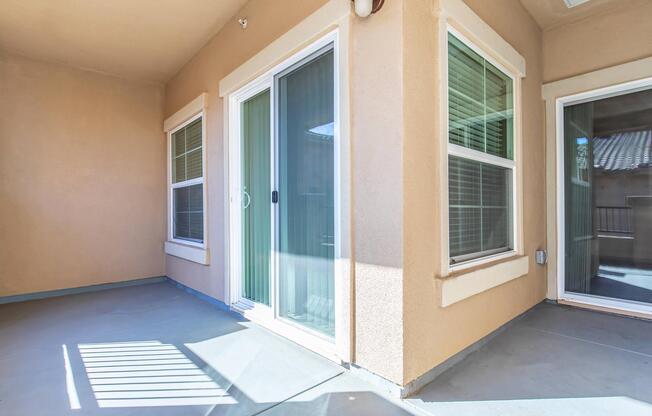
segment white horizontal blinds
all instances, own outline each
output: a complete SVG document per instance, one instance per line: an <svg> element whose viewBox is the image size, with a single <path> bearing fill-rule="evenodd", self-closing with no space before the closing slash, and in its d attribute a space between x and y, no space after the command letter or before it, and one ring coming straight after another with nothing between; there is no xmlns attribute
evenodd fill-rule
<svg viewBox="0 0 652 416"><path fill-rule="evenodd" d="M449 155L449 241L450 263L454 264L513 249L513 169L492 164L490 154L507 160L502 165L511 166L513 157L513 80L454 36L449 34L448 57L449 144L474 150L462 152L464 157Z"/></svg>
<svg viewBox="0 0 652 416"><path fill-rule="evenodd" d="M506 168L459 157L449 156L449 218L450 252L451 257L455 262L477 257L493 252L505 251L511 248L511 233L512 170Z"/></svg>
<svg viewBox="0 0 652 416"><path fill-rule="evenodd" d="M480 163L456 157L449 156L449 225L450 253L451 257L482 251L482 219Z"/></svg>
<svg viewBox="0 0 652 416"><path fill-rule="evenodd" d="M513 83L511 79L455 37L449 34L448 70L449 74L449 139L451 143L497 156L512 159L513 157L511 139L513 128Z"/></svg>
<svg viewBox="0 0 652 416"><path fill-rule="evenodd" d="M171 163L172 167L173 228L173 238L202 243L204 226L203 197L202 118L200 117L172 134L171 141L172 159Z"/></svg>
<svg viewBox="0 0 652 416"><path fill-rule="evenodd" d="M175 210L174 215L175 233L174 237L199 242L203 242L203 184L198 184L185 187L174 188L174 202Z"/></svg>
<svg viewBox="0 0 652 416"><path fill-rule="evenodd" d="M203 176L202 175L202 119L200 118L172 134L172 139L173 159L172 163L173 171L173 183L181 182Z"/></svg>

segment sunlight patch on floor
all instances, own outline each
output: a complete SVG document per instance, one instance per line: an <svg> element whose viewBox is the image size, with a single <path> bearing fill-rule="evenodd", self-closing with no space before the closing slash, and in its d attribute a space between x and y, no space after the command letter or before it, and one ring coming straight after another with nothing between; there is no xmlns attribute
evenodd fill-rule
<svg viewBox="0 0 652 416"><path fill-rule="evenodd" d="M79 344L78 348L99 407L103 408L116 407L170 406L233 404L238 403L208 375L172 344L164 344L159 341L142 341L140 342L125 342L86 344Z"/></svg>

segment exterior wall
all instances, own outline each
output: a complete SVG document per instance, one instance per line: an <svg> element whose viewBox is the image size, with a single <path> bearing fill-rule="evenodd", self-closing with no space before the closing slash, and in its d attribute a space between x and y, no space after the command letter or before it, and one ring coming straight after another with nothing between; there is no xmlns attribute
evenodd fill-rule
<svg viewBox="0 0 652 416"><path fill-rule="evenodd" d="M402 1L394 0L372 19L354 19L351 26L351 38L341 40L350 43L350 73L352 87L350 92L351 135L353 206L353 251L355 255L354 271L356 275L355 292L361 295L356 298L355 327L355 362L397 383L402 380L402 198L402 152L402 110L401 19ZM167 255L166 271L168 276L218 299L225 300L225 250L224 239L226 202L222 197L226 192L224 173L224 104L217 91L219 81L255 54L328 1L324 0L297 2L288 0L287 5L257 0L251 0L239 14L248 18L249 26L244 32L236 22L229 23L166 85L166 117L172 114L202 92L208 92L207 127L208 246L211 265L205 266ZM398 59L387 59L390 54Z"/></svg>
<svg viewBox="0 0 652 416"><path fill-rule="evenodd" d="M652 26L649 21L652 14L652 2L642 0L637 7L615 9L606 14L596 15L580 21L554 28L544 32L543 37L543 76L544 82L549 82L612 66L638 59L652 56Z"/></svg>
<svg viewBox="0 0 652 416"><path fill-rule="evenodd" d="M414 0L390 0L378 13L367 19L354 18L352 27L351 70L351 114L352 124L351 139L353 159L353 221L355 277L355 363L397 384L403 381L403 222L405 205L403 173L404 155L404 92L403 79L406 71L401 58L404 46L403 31L405 4Z"/></svg>
<svg viewBox="0 0 652 416"><path fill-rule="evenodd" d="M327 0L309 0L298 2L290 0L275 1L251 0L236 15L248 18L248 27L244 31L234 17L166 84L165 117L169 117L203 92L208 92L206 115L206 152L207 174L206 178L207 222L205 228L210 264L205 266L172 256L166 255L166 272L169 277L220 300L225 300L225 220L227 187L224 175L225 151L224 142L224 102L218 94L219 81L274 40L324 4Z"/></svg>
<svg viewBox="0 0 652 416"><path fill-rule="evenodd" d="M433 64L437 59L433 43L437 37L435 15L427 13L428 1L405 2L404 27L405 44L404 65L405 110L404 161L405 210L404 215L404 383L408 383L544 299L546 286L545 268L534 264L534 250L546 246L545 201L545 167L543 131L543 107L541 97L542 71L542 32L518 0L465 0L466 4L526 59L527 76L522 80L522 142L524 203L523 210L524 253L529 256L529 274L444 308L439 306L435 277L442 268L441 245L448 243L441 238L441 210L447 208L438 203L439 196L447 190L444 184L438 184L440 152L445 152L446 137L439 137L433 124L437 122L439 99L428 86L438 85L440 75Z"/></svg>
<svg viewBox="0 0 652 416"><path fill-rule="evenodd" d="M638 6L614 10L608 14L596 15L583 20L551 29L543 32L543 79L547 84L543 90L546 101L546 131L548 146L546 150L548 194L547 202L548 234L548 299L558 299L557 252L557 233L556 162L557 155L555 131L556 127L554 100L560 97L652 76L652 27L649 23L649 18L652 14L652 2L642 0Z"/></svg>
<svg viewBox="0 0 652 416"><path fill-rule="evenodd" d="M113 282L165 274L163 258L165 189L165 140L161 129L163 97L162 86L137 83L103 75L0 53L0 266L0 296L11 295Z"/></svg>
<svg viewBox="0 0 652 416"><path fill-rule="evenodd" d="M532 253L545 244L545 190L542 130L541 75L541 32L517 0L502 0L490 6L482 1L468 1L470 6L527 59L528 76L523 83L523 138L525 205L525 251L531 259L528 275L445 308L439 308L435 277L441 268L441 217L440 194L448 190L437 181L442 168L438 162L446 139L438 137L436 116L439 108L437 61L437 32L432 0L392 0L369 19L353 18L351 25L350 54L350 107L351 127L354 290L354 363L398 384L407 383L542 300L545 292L544 268L535 266ZM203 266L167 255L167 275L218 299L224 299L225 214L224 153L224 103L218 96L218 81L327 1L298 2L287 8L258 0L251 0L239 14L249 18L249 27L244 33L235 22L229 23L166 86L166 113L168 117L202 92L208 92L207 128L208 242L211 264Z"/></svg>

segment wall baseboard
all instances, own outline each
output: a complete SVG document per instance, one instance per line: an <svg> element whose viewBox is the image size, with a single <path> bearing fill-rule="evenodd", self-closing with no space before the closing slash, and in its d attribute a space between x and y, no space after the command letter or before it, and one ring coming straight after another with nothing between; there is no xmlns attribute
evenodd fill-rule
<svg viewBox="0 0 652 416"><path fill-rule="evenodd" d="M497 336L512 326L540 303L538 303L510 320L482 338L455 354L425 373L403 386L400 392L400 397L405 398L413 395L417 393L428 384L432 382L443 373L466 358L471 354L475 352L484 346ZM545 302L544 299L540 304Z"/></svg>
<svg viewBox="0 0 652 416"><path fill-rule="evenodd" d="M163 278L168 282L180 289L206 302L211 304L221 310L230 313L234 314L241 318L242 318L242 315L232 310L230 307L220 300L205 294L197 290L183 284L169 277Z"/></svg>
<svg viewBox="0 0 652 416"><path fill-rule="evenodd" d="M100 291L111 289L149 284L156 283L165 282L167 278L164 276L158 276L156 277L152 277L116 282L69 288L15 295L0 297L0 304L4 304L36 300L62 296Z"/></svg>

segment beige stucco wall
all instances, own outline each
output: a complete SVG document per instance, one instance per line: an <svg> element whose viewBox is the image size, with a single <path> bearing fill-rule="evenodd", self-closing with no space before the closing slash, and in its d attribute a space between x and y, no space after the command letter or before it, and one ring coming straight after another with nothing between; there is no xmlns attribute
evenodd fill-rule
<svg viewBox="0 0 652 416"><path fill-rule="evenodd" d="M382 12L367 20L354 18L351 24L351 36L341 41L350 43L351 156L353 200L352 243L355 256L355 305L355 362L389 379L400 382L402 378L402 198L402 70L401 54L402 42L402 0L389 1ZM205 266L167 255L167 276L224 301L225 214L224 153L224 102L219 97L217 89L220 80L274 40L325 4L327 0L269 2L252 0L236 15L248 17L249 26L244 32L235 21L229 23L166 85L166 116L169 116L202 92L208 92L207 131L208 240L211 265Z"/></svg>
<svg viewBox="0 0 652 416"><path fill-rule="evenodd" d="M438 83L435 46L437 38L434 15L427 13L429 1L405 1L404 21L405 51L404 55L405 123L404 146L404 355L404 384L411 381L544 299L546 286L545 268L534 264L534 251L546 245L545 200L545 167L543 129L543 104L541 98L542 68L542 33L534 21L517 0L465 0L467 5L525 58L527 75L522 82L522 137L523 173L524 253L530 256L529 274L444 308L439 306L435 277L441 269L441 245L447 243L441 239L441 206L437 200L444 190L433 178L439 177L441 166L438 161L446 140L436 131L439 100L432 87Z"/></svg>
<svg viewBox="0 0 652 416"><path fill-rule="evenodd" d="M545 270L531 262L528 275L446 308L439 307L434 278L440 268L441 253L440 193L446 191L437 182L441 167L438 162L445 140L437 136L436 116L438 107L436 61L436 31L433 0L393 0L387 2L382 10L368 19L352 18L350 45L350 89L353 259L354 267L354 363L398 384L407 383L542 300L545 292ZM251 0L238 15L248 16L250 26L244 31L234 22L229 23L166 86L166 117L170 115L201 93L208 92L207 128L208 186L208 235L211 265L203 266L167 255L166 273L172 278L219 299L224 299L225 214L223 105L217 90L219 80L326 2L322 0L295 3L289 8L258 0ZM523 132L525 197L525 252L531 256L536 248L545 246L545 185L543 146L541 87L541 32L517 0L497 0L490 5L482 1L468 1L472 8L526 58L528 75L524 82Z"/></svg>
<svg viewBox="0 0 652 416"><path fill-rule="evenodd" d="M351 72L351 134L353 185L353 219L355 282L355 358L356 364L397 383L401 383L403 376L403 216L404 209L403 156L404 99L403 80L405 69L401 58L404 45L403 32L404 0L390 0L378 13L367 19L354 18L352 23Z"/></svg>
<svg viewBox="0 0 652 416"><path fill-rule="evenodd" d="M544 82L549 82L612 66L638 59L652 56L652 25L650 21L652 14L652 2L647 0L641 0L636 7L620 8L601 15L591 16L583 20L545 31L543 35L543 76Z"/></svg>
<svg viewBox="0 0 652 416"><path fill-rule="evenodd" d="M0 53L0 296L74 287L163 275L165 271L162 250L164 235L165 176L164 137L162 132L163 96L162 86L130 82L100 74Z"/></svg>
<svg viewBox="0 0 652 416"><path fill-rule="evenodd" d="M166 270L167 276L217 299L224 300L225 254L225 214L227 205L224 170L224 101L219 97L218 88L220 80L326 2L326 0L303 0L299 2L291 0L250 0L236 15L248 18L247 30L242 29L234 17L165 85L165 117L169 117L203 92L208 92L206 113L207 213L207 240L210 264L206 266L173 256L166 256Z"/></svg>

